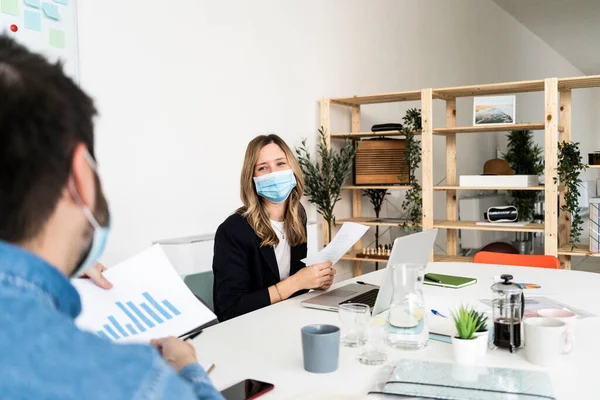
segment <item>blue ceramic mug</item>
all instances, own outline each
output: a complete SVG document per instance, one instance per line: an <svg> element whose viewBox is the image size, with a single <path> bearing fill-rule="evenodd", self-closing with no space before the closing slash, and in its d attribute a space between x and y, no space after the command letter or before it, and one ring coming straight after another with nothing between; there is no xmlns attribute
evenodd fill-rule
<svg viewBox="0 0 600 400"><path fill-rule="evenodd" d="M327 373L337 371L339 360L340 336L340 328L334 325L316 324L305 326L301 330L304 365L305 371L316 373Z"/></svg>

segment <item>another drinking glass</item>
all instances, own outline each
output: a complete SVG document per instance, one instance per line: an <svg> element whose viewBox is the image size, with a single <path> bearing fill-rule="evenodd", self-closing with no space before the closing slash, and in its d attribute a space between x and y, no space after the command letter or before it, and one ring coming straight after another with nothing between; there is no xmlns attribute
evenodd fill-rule
<svg viewBox="0 0 600 400"><path fill-rule="evenodd" d="M364 364L369 365L379 365L383 363L387 360L387 356L385 342L386 334L385 323L376 318L372 318L368 327L367 328L367 341L359 355L359 361Z"/></svg>
<svg viewBox="0 0 600 400"><path fill-rule="evenodd" d="M367 337L367 328L370 318L370 308L368 305L356 303L341 304L339 310L339 314L341 326L341 344L347 347L358 347L365 344Z"/></svg>

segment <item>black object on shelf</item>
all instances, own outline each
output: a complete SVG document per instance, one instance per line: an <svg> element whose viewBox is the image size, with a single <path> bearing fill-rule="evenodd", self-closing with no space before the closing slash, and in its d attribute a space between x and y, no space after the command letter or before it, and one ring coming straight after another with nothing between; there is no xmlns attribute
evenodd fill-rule
<svg viewBox="0 0 600 400"><path fill-rule="evenodd" d="M372 126L371 130L372 132L391 131L398 131L402 129L403 125L399 123L385 123L381 124L376 124Z"/></svg>

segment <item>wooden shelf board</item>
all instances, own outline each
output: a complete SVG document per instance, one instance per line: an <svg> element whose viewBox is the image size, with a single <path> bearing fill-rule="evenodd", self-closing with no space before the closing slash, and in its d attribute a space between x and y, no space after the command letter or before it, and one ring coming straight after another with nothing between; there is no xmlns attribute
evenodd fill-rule
<svg viewBox="0 0 600 400"><path fill-rule="evenodd" d="M559 91L563 91L567 90L585 88L591 88L600 87L600 75L595 75L591 76L584 76L568 78L558 78L558 85Z"/></svg>
<svg viewBox="0 0 600 400"><path fill-rule="evenodd" d="M543 186L521 187L494 187L472 186L435 186L432 188L436 191L453 190L523 190L538 191L542 191L546 188Z"/></svg>
<svg viewBox="0 0 600 400"><path fill-rule="evenodd" d="M374 185L370 185L368 186L343 186L342 189L345 190L360 190L375 189L396 190L407 190L412 189L412 185L398 185L392 186Z"/></svg>
<svg viewBox="0 0 600 400"><path fill-rule="evenodd" d="M589 252L589 246L585 245L578 245L572 250L570 245L566 245L558 248L558 255L578 256L591 257L600 257L600 253Z"/></svg>
<svg viewBox="0 0 600 400"><path fill-rule="evenodd" d="M464 256L439 254L434 254L434 262L473 262L473 257L468 256Z"/></svg>
<svg viewBox="0 0 600 400"><path fill-rule="evenodd" d="M392 136L405 136L404 133L397 131L384 131L380 132L361 132L339 133L329 135L333 139L355 139L371 137ZM417 131L414 135L421 135L421 131Z"/></svg>
<svg viewBox="0 0 600 400"><path fill-rule="evenodd" d="M356 256L357 252L353 251L351 251L342 257L342 260L361 261L370 262L374 262L387 263L387 259L381 260L383 259L376 259L368 257L358 257Z"/></svg>
<svg viewBox="0 0 600 400"><path fill-rule="evenodd" d="M404 222L368 222L377 219L376 217L353 217L355 218L336 219L336 225L342 224L346 222L352 222L361 224L369 226L400 226L404 225ZM406 222L407 225L412 225L412 222Z"/></svg>
<svg viewBox="0 0 600 400"><path fill-rule="evenodd" d="M588 165L587 168L592 169L596 169L600 168L600 165Z"/></svg>
<svg viewBox="0 0 600 400"><path fill-rule="evenodd" d="M462 256L451 256L447 255L435 254L434 257L434 262L472 262L474 257ZM356 256L357 252L351 251L342 257L342 260L355 261L372 262L387 263L387 259L384 260L380 259L369 258L369 257L364 258Z"/></svg>
<svg viewBox="0 0 600 400"><path fill-rule="evenodd" d="M333 104L337 104L347 106L354 106L368 104L374 104L409 101L421 101L421 90L416 91L396 92L362 96L357 96L337 98L331 98L330 101Z"/></svg>
<svg viewBox="0 0 600 400"><path fill-rule="evenodd" d="M520 124L510 124L469 126L444 128L439 128L433 129L433 134L443 135L453 133L469 133L492 132L496 132L520 130L544 130L545 126L544 123L524 123Z"/></svg>
<svg viewBox="0 0 600 400"><path fill-rule="evenodd" d="M531 92L544 91L544 80L536 80L532 81L510 82L490 84L455 87L436 89L433 90L434 97L445 98L447 99L459 97L482 96L488 95L509 94Z"/></svg>
<svg viewBox="0 0 600 400"><path fill-rule="evenodd" d="M487 231L498 231L521 232L544 232L544 224L536 224L530 223L524 226L479 225L476 224L477 221L458 221L438 220L434 220L433 228L452 229L478 230Z"/></svg>

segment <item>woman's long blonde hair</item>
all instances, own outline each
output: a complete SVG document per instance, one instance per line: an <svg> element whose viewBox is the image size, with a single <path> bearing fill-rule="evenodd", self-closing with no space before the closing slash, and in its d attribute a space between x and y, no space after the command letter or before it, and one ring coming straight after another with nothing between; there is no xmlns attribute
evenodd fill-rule
<svg viewBox="0 0 600 400"><path fill-rule="evenodd" d="M253 178L255 169L261 149L272 143L277 144L286 155L288 164L293 171L297 183L287 200L284 215L284 228L287 240L291 247L307 242L305 229L306 215L300 201L304 191L304 181L300 167L293 153L286 143L278 136L274 134L257 136L247 146L240 180L241 186L240 195L244 205L239 211L247 221L261 240L261 246L275 246L280 242L270 223L270 219L264 204L264 199L257 194Z"/></svg>

